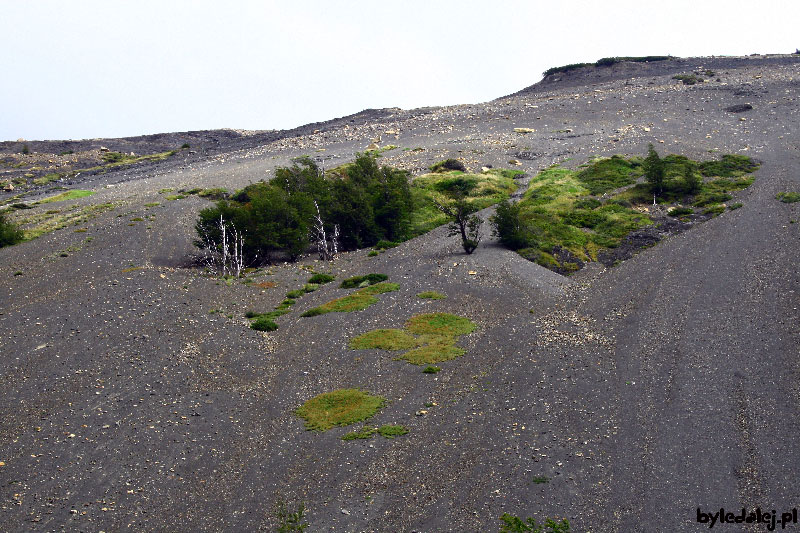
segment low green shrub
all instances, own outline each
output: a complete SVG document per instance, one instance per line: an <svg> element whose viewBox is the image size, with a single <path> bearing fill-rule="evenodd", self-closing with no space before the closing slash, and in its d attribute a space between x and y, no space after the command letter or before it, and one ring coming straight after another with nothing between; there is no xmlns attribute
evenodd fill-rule
<svg viewBox="0 0 800 533"><path fill-rule="evenodd" d="M354 276L343 281L340 285L341 288L349 289L352 288L365 287L369 285L373 285L387 280L389 275L373 273L368 275L358 276Z"/></svg>
<svg viewBox="0 0 800 533"><path fill-rule="evenodd" d="M229 197L229 193L226 189L222 188L206 188L208 189L203 189L196 193L198 196L210 200L214 200L216 201L225 199Z"/></svg>
<svg viewBox="0 0 800 533"><path fill-rule="evenodd" d="M299 290L294 290L287 292L286 297L292 299L300 298L301 297L305 294L305 290L297 289Z"/></svg>
<svg viewBox="0 0 800 533"><path fill-rule="evenodd" d="M690 215L694 213L693 209L688 207L675 207L668 212L668 216L678 217L688 215Z"/></svg>
<svg viewBox="0 0 800 533"><path fill-rule="evenodd" d="M463 163L456 159L448 158L450 159L443 160L436 163L430 167L430 171L435 173L442 172L453 171L457 171L466 172L466 168Z"/></svg>
<svg viewBox="0 0 800 533"><path fill-rule="evenodd" d="M319 285L328 283L334 280L335 276L329 274L321 273L315 273L308 281L308 283L318 284Z"/></svg>
<svg viewBox="0 0 800 533"><path fill-rule="evenodd" d="M676 75L671 78L682 82L683 84L688 85L693 85L699 82L703 82L703 78L699 78L693 74L679 74L681 75Z"/></svg>
<svg viewBox="0 0 800 533"><path fill-rule="evenodd" d="M503 523L500 533L523 533L527 532L534 533L570 533L570 526L568 520L564 519L558 523L553 519L548 518L544 523L540 524L534 519L529 517L524 521L517 516L512 515L508 513L504 513L500 518Z"/></svg>
<svg viewBox="0 0 800 533"><path fill-rule="evenodd" d="M259 331L274 331L278 329L278 325L274 322L266 317L262 315L257 317L250 325L251 329Z"/></svg>
<svg viewBox="0 0 800 533"><path fill-rule="evenodd" d="M781 192L776 195L776 199L784 203L795 203L800 201L800 193L796 192Z"/></svg>
<svg viewBox="0 0 800 533"><path fill-rule="evenodd" d="M430 365L425 367L422 371L424 373L429 374L433 374L437 373L441 371L441 368L437 366L432 366Z"/></svg>
<svg viewBox="0 0 800 533"><path fill-rule="evenodd" d="M692 204L696 207L703 207L721 203L733 199L730 194L723 192L704 192L696 196L694 203Z"/></svg>
<svg viewBox="0 0 800 533"><path fill-rule="evenodd" d="M704 209L703 214L708 215L716 216L724 212L726 208L725 205L720 204L716 204L708 207Z"/></svg>
<svg viewBox="0 0 800 533"><path fill-rule="evenodd" d="M760 166L750 158L746 156L735 154L724 154L719 161L707 161L699 163L700 172L705 176L709 177L713 176L724 177L738 177L756 171Z"/></svg>

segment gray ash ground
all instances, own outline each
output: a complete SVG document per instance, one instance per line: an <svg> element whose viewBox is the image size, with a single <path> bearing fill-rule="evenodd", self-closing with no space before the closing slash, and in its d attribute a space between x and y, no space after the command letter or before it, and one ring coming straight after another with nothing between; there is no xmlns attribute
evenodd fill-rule
<svg viewBox="0 0 800 533"><path fill-rule="evenodd" d="M417 110L376 110L287 132L169 134L164 138L96 141L112 150L147 153L193 145L165 162L78 177L71 186L97 191L77 205L114 202L113 210L0 252L1 299L0 529L8 531L274 531L276 500L306 505L309 531L497 531L501 514L567 518L576 532L696 531L696 509L792 509L800 496L799 412L798 205L775 201L777 191L800 190L799 57L699 58L578 73L489 103ZM744 206L665 238L611 269L595 263L568 278L541 268L487 239L470 257L441 228L370 259L365 251L346 253L330 264L306 258L296 264L275 264L257 280L276 287L221 282L185 265L193 253L193 222L206 201L194 196L169 202L158 191L167 188L238 187L263 179L298 155L313 155L326 169L348 160L374 142L399 146L382 154L382 162L419 173L439 159L458 156L473 171L485 165L508 167L512 158L530 176L556 162L573 168L595 155L642 155L650 142L660 151L705 160L722 153L742 153L763 161L752 187L735 195ZM459 341L467 353L431 376L383 351L350 351L347 340L372 328L401 326L410 315L441 310L470 317L479 328ZM246 310L269 311L310 276L305 266L343 276L383 271L401 287L364 311L299 318L301 312L345 293L333 283L303 297L274 333L263 334L247 328ZM292 410L319 392L358 386L390 400L369 424L405 424L411 432L391 440L341 441L348 428L308 433ZM676 73L715 70L705 83L687 86L671 78ZM60 153L66 145L28 143L31 151ZM446 300L424 301L414 296L425 289L443 292ZM41 187L26 193L21 202L53 193ZM742 103L754 109L735 114L724 109ZM38 213L58 205L49 204L25 212ZM100 149L88 140L79 150ZM7 157L19 147L3 145Z"/></svg>

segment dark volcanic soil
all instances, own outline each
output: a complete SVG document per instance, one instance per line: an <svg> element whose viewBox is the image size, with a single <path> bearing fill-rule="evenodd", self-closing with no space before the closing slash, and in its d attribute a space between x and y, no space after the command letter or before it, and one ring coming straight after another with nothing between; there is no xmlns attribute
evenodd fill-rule
<svg viewBox="0 0 800 533"><path fill-rule="evenodd" d="M113 210L0 252L1 395L0 450L0 531L272 531L276 528L275 501L284 499L292 510L304 501L310 531L498 531L502 514L566 518L578 532L701 531L696 510L792 510L800 498L799 384L798 205L775 201L777 191L800 191L800 58L788 56L769 60L701 58L632 78L621 64L622 78L599 81L590 74L483 104L409 111L384 109L297 130L246 135L210 131L187 141L179 133L165 145L190 142L193 152L158 163L76 178L72 187L93 189L97 194L67 204L45 204L14 216L113 202ZM206 201L194 196L169 202L158 190L200 187L236 188L264 178L299 154L311 154L327 168L348 160L376 140L399 147L383 153L383 162L418 172L444 157L459 157L468 167L509 166L512 158L530 175L558 161L573 168L595 155L643 154L650 142L660 151L706 160L721 153L743 153L763 161L752 187L735 195L742 207L673 235L611 269L595 262L569 279L544 269L487 240L471 257L441 228L370 259L362 250L323 264L309 257L297 264L277 264L256 281L275 283L275 288L223 282L182 266L192 256L192 222ZM350 351L347 340L374 327L400 327L410 315L441 310L470 317L480 327L460 341L467 353L431 376L383 351ZM301 298L273 334L249 330L244 312L269 310L310 277L305 264L340 277L382 271L401 286L365 311L300 318L299 313L347 292L331 284ZM292 410L317 393L357 386L390 400L369 424L405 424L411 432L399 438L341 441L349 427L308 433ZM717 72L713 79L690 87L671 79L672 75L701 67ZM113 151L138 142L140 152L162 150L161 140L98 140ZM441 291L449 298L429 302L414 296L423 289ZM63 150L63 144L30 144L30 150ZM734 114L724 108L746 102L754 109ZM41 187L28 192L23 201L53 193ZM764 531L725 523L725 531Z"/></svg>

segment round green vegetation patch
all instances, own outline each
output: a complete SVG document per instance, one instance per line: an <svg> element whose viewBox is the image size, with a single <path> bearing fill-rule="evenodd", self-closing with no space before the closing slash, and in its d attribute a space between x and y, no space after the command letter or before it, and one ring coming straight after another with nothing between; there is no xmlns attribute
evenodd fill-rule
<svg viewBox="0 0 800 533"><path fill-rule="evenodd" d="M417 297L421 299L432 299L436 300L441 299L445 299L446 297L445 295L435 291L425 291L417 294Z"/></svg>
<svg viewBox="0 0 800 533"><path fill-rule="evenodd" d="M370 331L352 339L349 343L350 348L355 349L381 349L393 351L404 350L418 346L418 342L416 338L403 330L397 329L379 329Z"/></svg>
<svg viewBox="0 0 800 533"><path fill-rule="evenodd" d="M405 327L410 332L419 335L430 335L451 337L471 333L477 327L474 323L466 318L446 313L430 313L413 316L408 320Z"/></svg>
<svg viewBox="0 0 800 533"><path fill-rule="evenodd" d="M426 365L451 360L461 356L466 352L463 349L454 345L452 339L444 339L411 350L398 357L414 365Z"/></svg>
<svg viewBox="0 0 800 533"><path fill-rule="evenodd" d="M469 319L446 313L430 313L413 316L406 323L405 330L391 329L378 329L363 334L351 340L349 346L353 349L365 349L376 348L394 351L409 350L397 358L416 365L425 365L454 359L463 355L466 351L455 345L458 336L472 332L477 327Z"/></svg>
<svg viewBox="0 0 800 533"><path fill-rule="evenodd" d="M296 415L305 420L305 426L307 430L325 431L335 426L345 426L365 420L373 416L386 403L385 399L379 396L374 396L358 389L342 389L321 394L307 401L295 411Z"/></svg>

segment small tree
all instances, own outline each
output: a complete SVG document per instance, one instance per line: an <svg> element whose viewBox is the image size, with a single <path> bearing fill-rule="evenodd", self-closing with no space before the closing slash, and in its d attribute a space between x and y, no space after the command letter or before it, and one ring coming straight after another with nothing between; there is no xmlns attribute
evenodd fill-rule
<svg viewBox="0 0 800 533"><path fill-rule="evenodd" d="M654 193L660 194L662 193L665 180L665 165L663 160L659 157L652 144L649 144L648 150L648 154L644 162L645 178L650 185Z"/></svg>
<svg viewBox="0 0 800 533"><path fill-rule="evenodd" d="M444 201L434 200L436 207L451 219L448 236L460 235L462 242L462 246L467 254L471 254L477 247L482 237L481 231L482 219L474 214L477 210L465 198L475 186L475 182L463 178L459 176L452 179L445 180L437 184L437 189L448 199Z"/></svg>

